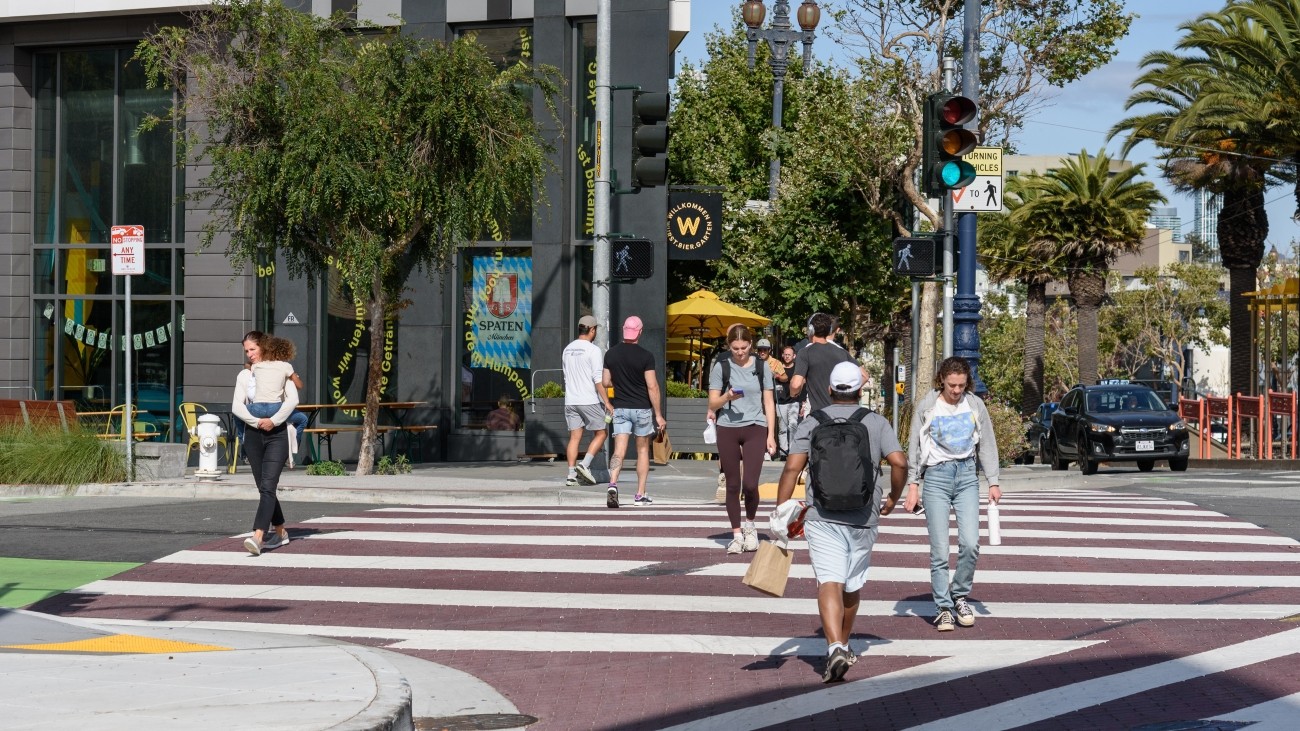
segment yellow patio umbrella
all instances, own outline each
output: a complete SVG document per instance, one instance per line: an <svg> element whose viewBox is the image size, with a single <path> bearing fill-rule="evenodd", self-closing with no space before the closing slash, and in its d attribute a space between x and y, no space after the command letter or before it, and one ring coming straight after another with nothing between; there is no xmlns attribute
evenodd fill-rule
<svg viewBox="0 0 1300 731"><path fill-rule="evenodd" d="M718 338L725 336L727 328L737 323L752 327L760 327L771 323L770 319L721 300L711 291L699 290L683 300L669 304L667 308L667 335L672 336L688 336L698 339Z"/></svg>

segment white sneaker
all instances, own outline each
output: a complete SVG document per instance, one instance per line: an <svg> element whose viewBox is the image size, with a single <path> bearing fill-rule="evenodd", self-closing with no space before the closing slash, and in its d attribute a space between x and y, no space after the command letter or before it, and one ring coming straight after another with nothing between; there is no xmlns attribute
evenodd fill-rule
<svg viewBox="0 0 1300 731"><path fill-rule="evenodd" d="M597 482L593 475L587 467L581 464L577 464L574 468L577 476L584 484L591 485L597 484Z"/></svg>
<svg viewBox="0 0 1300 731"><path fill-rule="evenodd" d="M744 549L743 546L743 536L735 536L727 546L727 552L729 555L742 553Z"/></svg>
<svg viewBox="0 0 1300 731"><path fill-rule="evenodd" d="M749 552L757 551L759 542L755 528L752 523L747 523L742 526L742 546L744 551Z"/></svg>

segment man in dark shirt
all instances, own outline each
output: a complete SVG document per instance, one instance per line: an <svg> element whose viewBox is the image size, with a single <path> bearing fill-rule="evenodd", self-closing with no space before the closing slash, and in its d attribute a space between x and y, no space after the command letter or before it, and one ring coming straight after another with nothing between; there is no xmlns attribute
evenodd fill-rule
<svg viewBox="0 0 1300 731"><path fill-rule="evenodd" d="M623 342L610 348L604 357L603 385L612 389L614 447L610 462L610 480L607 492L607 508L619 508L617 483L630 437L634 435L637 441L637 469L638 486L634 501L636 505L650 504L651 500L646 494L646 482L649 474L651 437L666 427L666 421L662 415L660 391L653 354L637 344L644 325L639 317L631 316L626 319L623 326Z"/></svg>
<svg viewBox="0 0 1300 731"><path fill-rule="evenodd" d="M789 390L791 397L798 397L807 386L808 412L824 408L831 403L829 393L831 371L840 362L854 362L852 356L844 349L827 340L836 327L835 317L825 313L816 313L809 321L813 331L810 344L798 353L794 375L790 382ZM866 375L864 371L862 380L866 381Z"/></svg>

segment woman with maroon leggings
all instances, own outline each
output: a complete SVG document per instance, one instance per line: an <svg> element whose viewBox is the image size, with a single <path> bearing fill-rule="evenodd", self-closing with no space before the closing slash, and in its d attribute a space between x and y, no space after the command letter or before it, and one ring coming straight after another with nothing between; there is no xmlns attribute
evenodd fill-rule
<svg viewBox="0 0 1300 731"><path fill-rule="evenodd" d="M728 334L729 358L714 363L709 380L709 409L716 413L717 443L721 465L726 481L726 506L734 538L727 546L728 555L758 550L758 538L753 522L758 510L759 498L758 485L764 454L774 455L776 451L775 416L772 372L752 352L753 335L748 327L733 325ZM740 497L743 488L746 519L742 525Z"/></svg>

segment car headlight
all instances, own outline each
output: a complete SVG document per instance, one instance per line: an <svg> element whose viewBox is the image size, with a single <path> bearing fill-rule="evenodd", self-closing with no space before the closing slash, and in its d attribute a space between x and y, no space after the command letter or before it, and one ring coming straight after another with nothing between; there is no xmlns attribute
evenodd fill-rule
<svg viewBox="0 0 1300 731"><path fill-rule="evenodd" d="M1188 429L1188 426L1185 421L1180 420L1168 426L1169 431L1184 431Z"/></svg>
<svg viewBox="0 0 1300 731"><path fill-rule="evenodd" d="M1108 433L1116 431L1115 427L1107 424L1092 423L1090 426L1090 431L1097 433Z"/></svg>

